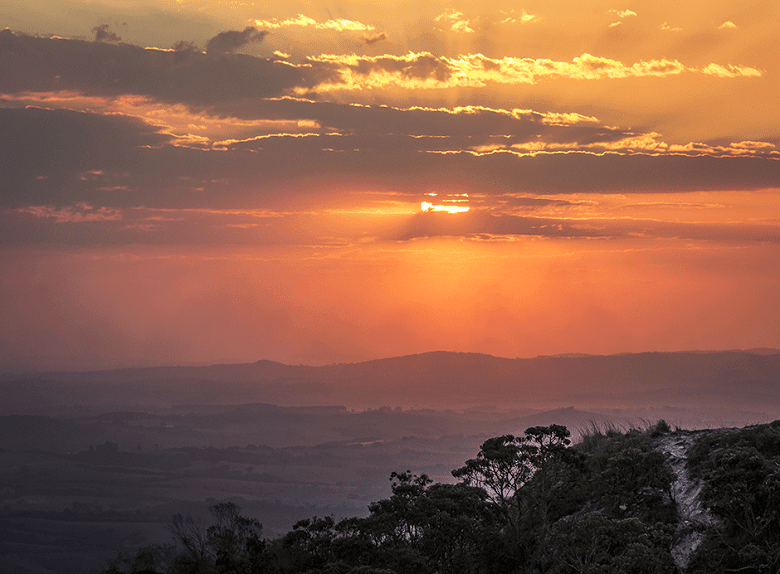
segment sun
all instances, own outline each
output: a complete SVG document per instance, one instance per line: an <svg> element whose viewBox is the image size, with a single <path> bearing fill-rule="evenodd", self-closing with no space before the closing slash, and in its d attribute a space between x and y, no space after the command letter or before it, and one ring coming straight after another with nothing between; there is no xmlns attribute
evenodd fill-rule
<svg viewBox="0 0 780 574"><path fill-rule="evenodd" d="M438 205L427 201L421 202L421 210L424 212L436 212L459 213L469 212L469 205L456 205L468 202L468 194L453 194L442 199ZM425 195L434 196L439 195L436 193L428 193Z"/></svg>
<svg viewBox="0 0 780 574"><path fill-rule="evenodd" d="M459 206L439 205L435 205L429 202L421 202L421 210L424 212L436 212L441 211L449 213L460 213L469 211L470 208L467 206Z"/></svg>

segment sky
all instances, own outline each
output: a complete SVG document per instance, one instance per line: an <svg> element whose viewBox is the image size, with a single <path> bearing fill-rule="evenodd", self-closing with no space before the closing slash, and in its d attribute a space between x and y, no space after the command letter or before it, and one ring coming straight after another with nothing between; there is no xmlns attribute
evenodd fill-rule
<svg viewBox="0 0 780 574"><path fill-rule="evenodd" d="M775 0L550 0L459 2L126 0L1 0L0 5L0 371L31 371L269 360L314 365L357 361L437 350L479 352L505 357L531 357L542 354L744 349L780 345L780 6Z"/></svg>

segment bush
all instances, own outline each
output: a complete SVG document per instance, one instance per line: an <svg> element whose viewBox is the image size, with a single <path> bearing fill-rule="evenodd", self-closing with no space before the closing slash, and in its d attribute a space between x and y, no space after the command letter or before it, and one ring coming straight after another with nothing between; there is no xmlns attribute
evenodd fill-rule
<svg viewBox="0 0 780 574"><path fill-rule="evenodd" d="M773 423L726 432L718 431L702 436L692 448L689 463L692 472L703 479L704 485L700 496L703 503L719 521L719 526L709 529L706 539L691 563L691 572L722 572L737 571L763 573L774 573L780 571L780 425Z"/></svg>

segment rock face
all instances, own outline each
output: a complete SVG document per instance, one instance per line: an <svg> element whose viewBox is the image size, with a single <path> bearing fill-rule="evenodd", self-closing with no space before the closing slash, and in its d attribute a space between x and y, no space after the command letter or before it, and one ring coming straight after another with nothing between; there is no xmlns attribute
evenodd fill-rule
<svg viewBox="0 0 780 574"><path fill-rule="evenodd" d="M701 503L698 497L704 484L701 480L692 478L689 474L687 467L688 450L702 434L713 431L680 431L659 437L656 441L655 448L667 455L667 461L676 478L672 486L672 496L676 504L679 516L679 521L675 537L676 541L671 551L675 564L682 570L686 569L693 554L704 539L706 527L717 525L717 521Z"/></svg>

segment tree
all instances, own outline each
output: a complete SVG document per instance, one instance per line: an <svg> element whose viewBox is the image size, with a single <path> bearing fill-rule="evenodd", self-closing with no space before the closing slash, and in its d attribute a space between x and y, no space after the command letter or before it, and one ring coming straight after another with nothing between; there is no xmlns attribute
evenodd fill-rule
<svg viewBox="0 0 780 574"><path fill-rule="evenodd" d="M179 514L173 516L170 526L174 539L184 547L184 552L178 555L174 571L200 573L212 572L238 574L259 572L265 549L265 542L261 539L262 525L255 519L240 515L240 507L230 502L224 502L209 507L214 523L205 529L201 519Z"/></svg>
<svg viewBox="0 0 780 574"><path fill-rule="evenodd" d="M208 528L206 534L207 542L213 556L218 572L224 572L237 573L258 571L258 561L263 553L265 544L261 538L262 526L257 520L240 515L240 507L230 502L215 504L209 509L217 523Z"/></svg>
<svg viewBox="0 0 780 574"><path fill-rule="evenodd" d="M177 544L183 545L183 553L178 556L180 562L185 561L196 565L207 562L209 554L205 529L202 519L187 515L177 514L173 516L169 525L169 529Z"/></svg>
<svg viewBox="0 0 780 574"><path fill-rule="evenodd" d="M570 442L568 429L561 425L529 427L522 438L509 435L491 438L484 442L476 458L466 461L465 466L453 471L453 475L467 485L484 489L488 500L495 506L506 526L502 536L506 550L504 554L510 562L517 564L527 563L533 554L539 551L538 547L549 528L549 507L553 501L553 490L568 471L571 463L578 460L578 456L569 449Z"/></svg>
<svg viewBox="0 0 780 574"><path fill-rule="evenodd" d="M530 455L532 463L536 468L540 468L550 461L556 459L564 458L568 453L567 447L571 445L570 434L568 428L562 425L553 424L549 426L537 426L526 429L525 434L527 449Z"/></svg>
<svg viewBox="0 0 780 574"><path fill-rule="evenodd" d="M483 443L476 458L466 461L465 466L452 471L452 475L469 485L484 488L490 500L497 505L513 529L517 531L519 523L521 504L520 490L534 475L537 470L549 465L552 461L564 458L570 444L570 433L565 426L553 424L547 427L539 426L527 428L524 438L506 435L489 439Z"/></svg>
<svg viewBox="0 0 780 574"><path fill-rule="evenodd" d="M482 445L477 457L466 461L465 466L452 471L453 476L460 479L467 485L484 489L489 500L495 504L513 527L517 528L519 512L519 490L532 475L534 468L528 446L523 438L509 435L487 439Z"/></svg>
<svg viewBox="0 0 780 574"><path fill-rule="evenodd" d="M398 573L422 574L429 573L473 573L503 570L491 567L498 553L494 551L499 541L500 522L494 505L488 503L485 489L464 484L434 484L426 474L416 475L407 470L401 473L393 472L390 477L393 482L391 497L371 504L369 516L363 519L347 519L336 526L343 536L334 542L335 554L344 562L377 568L385 568Z"/></svg>

